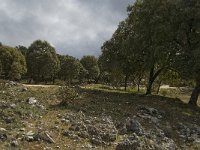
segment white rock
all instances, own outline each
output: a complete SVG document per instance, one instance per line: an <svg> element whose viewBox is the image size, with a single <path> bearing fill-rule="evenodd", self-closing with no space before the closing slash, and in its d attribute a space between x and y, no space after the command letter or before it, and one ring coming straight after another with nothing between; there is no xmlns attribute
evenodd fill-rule
<svg viewBox="0 0 200 150"><path fill-rule="evenodd" d="M16 108L16 104L12 103L14 104L10 104L11 109L12 108Z"/></svg>
<svg viewBox="0 0 200 150"><path fill-rule="evenodd" d="M33 105L37 103L37 101L34 97L30 97L28 100L28 103L31 105Z"/></svg>
<svg viewBox="0 0 200 150"><path fill-rule="evenodd" d="M0 132L6 132L8 131L4 128L0 128Z"/></svg>

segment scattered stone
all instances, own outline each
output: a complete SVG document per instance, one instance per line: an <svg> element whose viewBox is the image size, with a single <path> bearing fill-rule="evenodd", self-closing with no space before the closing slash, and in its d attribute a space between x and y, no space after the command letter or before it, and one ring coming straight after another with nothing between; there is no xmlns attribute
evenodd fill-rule
<svg viewBox="0 0 200 150"><path fill-rule="evenodd" d="M0 128L0 130L1 134L2 132L6 132L8 131L4 128Z"/></svg>
<svg viewBox="0 0 200 150"><path fill-rule="evenodd" d="M92 144L97 145L102 145L103 143L102 139L100 138L102 137L96 136L92 138L91 137L90 141Z"/></svg>
<svg viewBox="0 0 200 150"><path fill-rule="evenodd" d="M42 140L49 143L55 143L55 142L51 136L46 132L42 132L40 133L39 133L35 135L35 139L40 140Z"/></svg>
<svg viewBox="0 0 200 150"><path fill-rule="evenodd" d="M61 119L62 124L63 123L67 120L63 118L64 119Z"/></svg>
<svg viewBox="0 0 200 150"><path fill-rule="evenodd" d="M10 124L14 122L15 120L15 118L11 117L7 117L3 119L5 120L4 121L8 124Z"/></svg>
<svg viewBox="0 0 200 150"><path fill-rule="evenodd" d="M22 92L25 92L29 90L25 87L23 87L22 90Z"/></svg>
<svg viewBox="0 0 200 150"><path fill-rule="evenodd" d="M62 123L69 124L70 122L70 120L63 118L61 120Z"/></svg>
<svg viewBox="0 0 200 150"><path fill-rule="evenodd" d="M139 135L143 135L144 133L144 131L140 123L135 119L133 119L127 118L126 123L126 128L127 132L131 132L135 133Z"/></svg>
<svg viewBox="0 0 200 150"><path fill-rule="evenodd" d="M43 105L37 104L36 106L41 109L44 110L46 109ZM36 103L37 103L37 102L36 101Z"/></svg>
<svg viewBox="0 0 200 150"><path fill-rule="evenodd" d="M31 105L33 105L37 103L37 102L36 98L32 97L31 97L26 101Z"/></svg>
<svg viewBox="0 0 200 150"><path fill-rule="evenodd" d="M162 115L161 114L157 109L148 107L140 107L139 109L139 113L145 115L149 115L153 117L156 117L160 119L162 118Z"/></svg>
<svg viewBox="0 0 200 150"><path fill-rule="evenodd" d="M10 107L14 109L15 107L16 109L16 104L12 103L14 104L10 104Z"/></svg>
<svg viewBox="0 0 200 150"><path fill-rule="evenodd" d="M45 147L44 150L54 150L50 147Z"/></svg>
<svg viewBox="0 0 200 150"><path fill-rule="evenodd" d="M14 141L11 141L10 145L13 147L18 147L19 145L18 141L16 140L12 140Z"/></svg>
<svg viewBox="0 0 200 150"><path fill-rule="evenodd" d="M60 146L55 146L56 149L60 149Z"/></svg>
<svg viewBox="0 0 200 150"><path fill-rule="evenodd" d="M8 84L11 86L16 86L18 84L16 82L12 81L11 80Z"/></svg>
<svg viewBox="0 0 200 150"><path fill-rule="evenodd" d="M179 136L186 144L188 143L192 144L190 143L195 143L196 140L200 140L200 126L199 126L195 124L187 124L187 125L182 123L178 123L176 127L175 127L177 130L179 134Z"/></svg>
<svg viewBox="0 0 200 150"><path fill-rule="evenodd" d="M25 140L29 142L33 142L35 140L34 135L35 137L35 133L32 131L28 131L30 132L26 133L22 139L23 140Z"/></svg>
<svg viewBox="0 0 200 150"><path fill-rule="evenodd" d="M58 114L57 117L60 118L63 116L60 114Z"/></svg>
<svg viewBox="0 0 200 150"><path fill-rule="evenodd" d="M0 128L0 140L3 141L7 139L7 130L4 128Z"/></svg>
<svg viewBox="0 0 200 150"><path fill-rule="evenodd" d="M24 128L20 128L19 131L23 132L27 129Z"/></svg>
<svg viewBox="0 0 200 150"><path fill-rule="evenodd" d="M116 150L137 150L138 146L139 148L139 143L136 141L131 141L127 139L127 140L124 141L120 143L116 146Z"/></svg>
<svg viewBox="0 0 200 150"><path fill-rule="evenodd" d="M56 126L52 128L56 130L59 131L60 127L59 129L59 126Z"/></svg>
<svg viewBox="0 0 200 150"><path fill-rule="evenodd" d="M72 139L76 138L77 136L81 138L88 139L92 144L97 145L107 145L112 142L116 141L117 133L117 131L111 117L102 116L102 118L92 117L86 117L86 116L81 110L76 116L72 114L66 114L68 115L63 117L66 119L61 119L61 122L66 122L64 121L69 120L71 124L70 128L69 126L69 131L66 131L62 134L71 138Z"/></svg>

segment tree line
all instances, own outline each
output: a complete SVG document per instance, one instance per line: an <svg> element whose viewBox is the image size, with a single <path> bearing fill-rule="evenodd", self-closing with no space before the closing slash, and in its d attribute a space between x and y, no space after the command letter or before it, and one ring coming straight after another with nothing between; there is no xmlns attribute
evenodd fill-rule
<svg viewBox="0 0 200 150"><path fill-rule="evenodd" d="M100 70L99 70L97 58L94 56L83 56L80 60L74 57L67 55L63 55L57 54L55 48L46 41L36 40L31 44L28 48L24 46L18 46L14 48L6 45L0 44L0 77L4 79L17 80L22 79L27 79L29 83L35 82L33 83L46 82L44 83L51 82L55 83L55 79L59 79L71 84L73 80L77 80L80 83L86 80L89 82L95 82L98 78Z"/></svg>

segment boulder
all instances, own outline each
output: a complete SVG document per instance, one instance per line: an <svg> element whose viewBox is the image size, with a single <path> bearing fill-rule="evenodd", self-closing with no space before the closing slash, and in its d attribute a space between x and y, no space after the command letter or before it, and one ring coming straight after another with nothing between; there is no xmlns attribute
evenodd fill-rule
<svg viewBox="0 0 200 150"><path fill-rule="evenodd" d="M3 141L7 139L7 130L4 128L0 128L0 140Z"/></svg>
<svg viewBox="0 0 200 150"><path fill-rule="evenodd" d="M131 141L127 139L126 140L120 143L116 146L116 150L138 150L139 146L139 142L135 141Z"/></svg>
<svg viewBox="0 0 200 150"><path fill-rule="evenodd" d="M42 140L48 143L55 143L55 142L51 136L46 132L43 132L36 134L34 138L37 140Z"/></svg>
<svg viewBox="0 0 200 150"><path fill-rule="evenodd" d="M12 140L10 144L11 146L12 147L18 147L19 145L18 141L17 140L13 140L13 142Z"/></svg>
<svg viewBox="0 0 200 150"><path fill-rule="evenodd" d="M125 126L127 131L128 132L132 132L137 134L138 135L143 135L144 133L144 131L142 125L135 119L133 119L127 118Z"/></svg>
<svg viewBox="0 0 200 150"><path fill-rule="evenodd" d="M26 101L31 105L33 105L37 103L37 102L36 98L32 97L31 97Z"/></svg>

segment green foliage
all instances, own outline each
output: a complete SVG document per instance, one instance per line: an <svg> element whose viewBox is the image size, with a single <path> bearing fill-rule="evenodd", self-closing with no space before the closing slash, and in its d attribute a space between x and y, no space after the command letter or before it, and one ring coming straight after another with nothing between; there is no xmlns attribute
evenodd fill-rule
<svg viewBox="0 0 200 150"><path fill-rule="evenodd" d="M79 75L82 67L81 63L75 58L71 56L65 55L67 56L63 56L59 55L60 65L61 63L61 68L58 74L59 74L60 77L65 81L67 80L69 83L69 85L72 81L72 79L76 79Z"/></svg>
<svg viewBox="0 0 200 150"><path fill-rule="evenodd" d="M175 17L174 27L176 31L176 42L178 50L177 57L175 63L176 68L182 77L186 79L193 79L196 81L200 80L199 76L200 70L200 53L199 49L200 43L200 27L199 29L200 21L200 11L199 7L200 3L198 0L194 0L190 1L182 0L183 1L179 1L177 9L178 13L178 17L176 19Z"/></svg>
<svg viewBox="0 0 200 150"><path fill-rule="evenodd" d="M96 80L99 76L100 72L98 64L98 60L93 56L83 56L83 57L80 61L83 66L87 71L88 72L87 77L88 80Z"/></svg>
<svg viewBox="0 0 200 150"><path fill-rule="evenodd" d="M34 79L35 81L36 82L50 78L53 79L59 70L60 68L60 62L56 54L54 47L53 47L46 41L37 40L32 43L28 49L27 58L28 71L28 75Z"/></svg>
<svg viewBox="0 0 200 150"><path fill-rule="evenodd" d="M15 48L10 47L2 45L1 47L0 45L0 75L2 75L6 78L13 79L11 80L20 79L22 74L26 73L26 71L27 71L25 58L20 51Z"/></svg>
<svg viewBox="0 0 200 150"><path fill-rule="evenodd" d="M24 46L20 45L15 47L26 57L28 50L28 48Z"/></svg>
<svg viewBox="0 0 200 150"><path fill-rule="evenodd" d="M2 73L3 72L3 68L1 60L0 61L0 77Z"/></svg>
<svg viewBox="0 0 200 150"><path fill-rule="evenodd" d="M82 64L80 64L80 71L78 77L80 83L82 83L85 78L86 80L88 73L88 71L84 68Z"/></svg>
<svg viewBox="0 0 200 150"><path fill-rule="evenodd" d="M176 45L177 51L176 60L174 63L174 65L176 69L183 78L189 80L194 80L195 84L195 87L191 96L189 104L196 105L200 91L200 75L199 77L200 71L200 49L199 51L200 45L200 27L199 29L200 23L200 8L199 10L200 2L197 0L193 0L189 1L183 0L182 1L178 1L177 5L177 9L176 16L174 16L174 20L173 25L176 35L175 39L177 46Z"/></svg>
<svg viewBox="0 0 200 150"><path fill-rule="evenodd" d="M21 79L21 74L20 73L23 69L21 65L17 62L13 62L15 63L12 63L11 68L9 75L10 78L15 79L19 79L17 80Z"/></svg>
<svg viewBox="0 0 200 150"><path fill-rule="evenodd" d="M122 70L117 73L124 73L126 83L128 77L133 76L139 80L147 78L147 90L146 94L151 94L154 82L159 80L159 86L162 79L163 81L170 77L166 75L171 73L175 75L177 74L173 72L179 72L179 76L185 79L196 81L196 86L191 99L197 100L200 90L200 53L199 49L200 45L200 8L199 10L200 2L197 0L193 0L189 1L185 0L137 0L133 5L128 7L128 18L120 23L117 29L110 40L106 41L102 47L102 54L99 59L101 62L101 68L102 72L107 71L110 73L114 70Z"/></svg>
<svg viewBox="0 0 200 150"><path fill-rule="evenodd" d="M61 102L60 104L62 105L66 105L70 102L78 97L78 94L75 89L71 88L67 86L63 86L61 87L60 87L57 93L57 95L56 93L58 99L62 101Z"/></svg>
<svg viewBox="0 0 200 150"><path fill-rule="evenodd" d="M7 89L6 85L6 81L4 80L0 80L0 91L6 90Z"/></svg>
<svg viewBox="0 0 200 150"><path fill-rule="evenodd" d="M172 17L174 13L175 5L174 1L170 0L169 1L163 0L144 0L137 0L134 5L128 7L128 18L119 24L118 28L115 32L110 40L104 43L102 47L102 59L105 67L109 71L116 67L122 70L123 74L127 77L134 76L140 80L146 75L147 80L147 93L151 94L151 90L153 83L160 74L162 72L170 69L175 59L176 53L177 51L174 47L174 38L175 36L173 27L171 23L173 21Z"/></svg>

